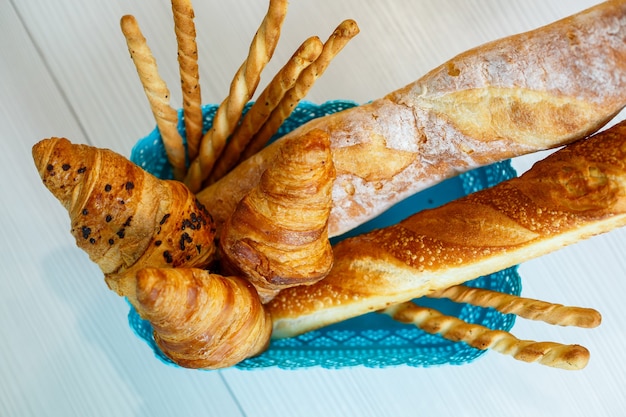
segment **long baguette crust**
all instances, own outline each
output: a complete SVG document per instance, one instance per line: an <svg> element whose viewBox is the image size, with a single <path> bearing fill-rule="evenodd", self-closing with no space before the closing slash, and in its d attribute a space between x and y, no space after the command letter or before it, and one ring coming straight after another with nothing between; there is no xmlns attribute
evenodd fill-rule
<svg viewBox="0 0 626 417"><path fill-rule="evenodd" d="M604 2L594 7L541 28L486 44L455 57L413 83L371 103L311 121L285 137L300 135L315 128L329 132L338 177L333 189L333 207L329 224L329 236L337 236L376 216L399 201L444 179L473 168L515 156L562 145L586 136L599 129L626 105L626 0ZM248 190L257 184L261 174L271 163L283 141L279 141L243 163L229 175L198 194L200 201L209 207L219 226L229 215L236 204Z"/></svg>
<svg viewBox="0 0 626 417"><path fill-rule="evenodd" d="M330 274L320 283L284 290L268 304L274 325L273 337L278 338L293 336L326 325L405 301L485 275L548 253L583 239L626 225L626 121L590 138L573 143L536 164L523 175L434 209L422 211L395 225L342 241L334 247L335 262Z"/></svg>

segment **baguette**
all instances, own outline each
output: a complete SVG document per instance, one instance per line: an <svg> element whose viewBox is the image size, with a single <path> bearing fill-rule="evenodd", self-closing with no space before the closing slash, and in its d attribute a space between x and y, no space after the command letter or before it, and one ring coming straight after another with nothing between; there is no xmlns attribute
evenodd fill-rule
<svg viewBox="0 0 626 417"><path fill-rule="evenodd" d="M396 203L444 179L479 166L520 155L563 145L591 134L601 128L626 105L626 0L606 2L541 28L486 44L461 54L433 70L415 82L373 102L308 122L283 138L294 137L314 129L325 130L330 135L337 180L333 189L333 206L329 223L329 237L338 236L378 215ZM239 200L255 185L284 142L279 140L242 163L228 175L197 194L200 201L210 209L219 227L230 214Z"/></svg>
<svg viewBox="0 0 626 417"><path fill-rule="evenodd" d="M329 275L317 284L285 289L267 304L273 319L275 338L289 337L333 323L410 300L538 257L583 239L626 225L626 120L609 129L565 147L537 163L523 175L433 209L421 211L394 225L341 241L334 246L334 264Z"/></svg>

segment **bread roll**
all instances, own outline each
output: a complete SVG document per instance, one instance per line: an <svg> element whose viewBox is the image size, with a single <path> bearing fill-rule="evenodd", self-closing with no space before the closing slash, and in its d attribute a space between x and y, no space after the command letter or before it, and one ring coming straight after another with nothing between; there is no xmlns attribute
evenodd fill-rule
<svg viewBox="0 0 626 417"><path fill-rule="evenodd" d="M299 136L313 129L321 129L329 133L338 177L333 189L333 207L329 224L329 236L338 236L378 215L399 201L442 180L473 168L515 156L562 145L591 134L616 115L626 103L626 0L606 2L541 28L486 44L461 54L433 70L415 82L373 102L311 121L285 137ZM211 209L219 228L246 192L257 184L262 173L272 162L283 141L279 141L244 162L227 176L198 194L199 200Z"/></svg>
<svg viewBox="0 0 626 417"><path fill-rule="evenodd" d="M492 273L548 253L575 242L626 224L626 120L612 128L563 148L536 164L523 175L433 209L418 212L398 224L342 241L333 247L335 259L330 275L316 284L283 290L267 305L272 316L274 325L273 337L281 338L295 335L372 311L378 310Z"/></svg>

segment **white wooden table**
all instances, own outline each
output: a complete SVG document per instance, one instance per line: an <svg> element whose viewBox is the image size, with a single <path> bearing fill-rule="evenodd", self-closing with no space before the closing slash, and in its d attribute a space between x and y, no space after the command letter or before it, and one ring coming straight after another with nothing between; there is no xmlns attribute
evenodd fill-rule
<svg viewBox="0 0 626 417"><path fill-rule="evenodd" d="M135 141L153 129L154 122L118 25L122 14L135 14L157 58L162 75L170 85L175 106L180 106L175 42L169 0L110 0L102 2L71 0L0 0L0 228L0 416L298 416L302 415L349 416L449 415L454 416L616 416L625 414L626 353L623 299L626 295L626 230L618 230L521 265L525 295L561 303L593 307L603 312L603 325L593 330L561 328L518 320L512 331L521 338L583 344L591 350L592 360L583 371L570 372L522 363L491 351L470 365L427 368L398 367L383 369L354 368L338 370L313 369L294 371L274 369L247 371L234 369L212 372L182 370L162 365L127 327L127 303L108 290L98 269L73 243L65 210L42 185L31 161L30 146L48 136L60 136L129 154ZM265 74L272 75L304 38L317 33L323 40L342 19L354 18L362 31L334 62L306 99L316 102L337 98L366 102L406 84L459 52L493 39L536 27L596 4L598 0L457 1L453 0L292 0L278 49ZM246 54L249 42L265 11L266 1L195 0L203 102L219 102L226 96L230 79ZM524 171L538 156L515 159L517 171Z"/></svg>

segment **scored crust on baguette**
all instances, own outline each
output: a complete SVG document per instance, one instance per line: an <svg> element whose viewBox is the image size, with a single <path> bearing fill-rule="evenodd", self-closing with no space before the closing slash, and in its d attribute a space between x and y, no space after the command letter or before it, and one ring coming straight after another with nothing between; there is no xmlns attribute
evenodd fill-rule
<svg viewBox="0 0 626 417"><path fill-rule="evenodd" d="M447 178L482 165L548 148L554 148L584 137L599 129L619 112L626 103L626 0L606 2L538 29L485 44L459 55L430 72L415 82L378 100L309 122L283 138L299 136L312 129L322 129L330 134L333 159L338 175L333 191L333 206L329 223L329 237L338 236L376 216L403 199ZM212 212L219 227L249 189L255 186L261 174L271 163L283 141L279 140L244 162L219 181L198 193L198 197Z"/></svg>
<svg viewBox="0 0 626 417"><path fill-rule="evenodd" d="M455 317L445 315L433 309L420 306L410 302L392 306L381 312L402 323L414 324L423 331L433 334L438 334L449 340L456 342L462 341L473 347L481 350L490 349L525 362L535 362L543 365L570 370L576 370L583 369L589 361L590 353L585 347L578 345L566 345L554 342L538 342L530 340L520 340L509 332L501 330L494 330L484 326L464 321Z"/></svg>
<svg viewBox="0 0 626 417"><path fill-rule="evenodd" d="M344 240L334 246L335 263L329 275L322 281L312 285L283 290L267 305L274 321L274 338L289 337L330 324L406 301L530 260L586 238L626 225L626 120L609 129L570 145L550 155L521 176L456 200L437 208L416 213L398 224Z"/></svg>

